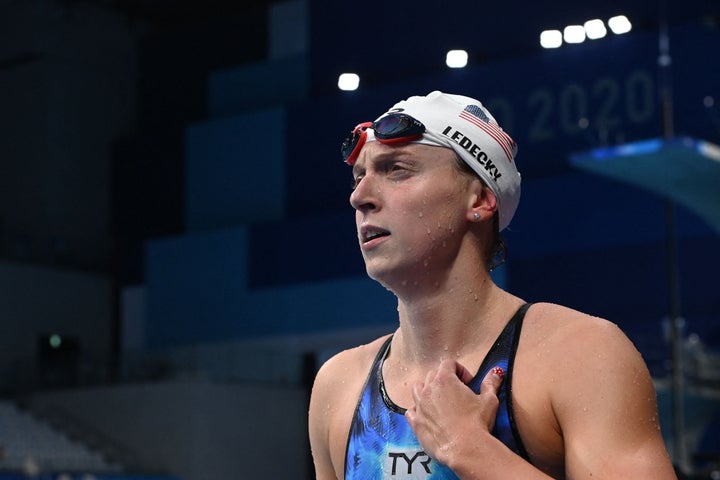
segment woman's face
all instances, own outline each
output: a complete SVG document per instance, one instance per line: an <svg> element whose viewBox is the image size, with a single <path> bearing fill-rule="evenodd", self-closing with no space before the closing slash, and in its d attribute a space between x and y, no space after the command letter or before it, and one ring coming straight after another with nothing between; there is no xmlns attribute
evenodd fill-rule
<svg viewBox="0 0 720 480"><path fill-rule="evenodd" d="M417 144L390 146L372 141L364 146L353 169L355 187L349 201L356 211L356 221L359 243L369 276L391 289L396 285L406 285L428 279L432 281L449 270L456 258L461 241L468 227L467 216L473 200L469 186L472 180L458 171L455 154L451 149Z"/></svg>

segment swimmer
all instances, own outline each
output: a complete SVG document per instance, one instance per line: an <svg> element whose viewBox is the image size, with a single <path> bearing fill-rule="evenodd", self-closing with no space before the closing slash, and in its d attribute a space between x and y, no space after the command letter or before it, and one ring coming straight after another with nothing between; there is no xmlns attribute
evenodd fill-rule
<svg viewBox="0 0 720 480"><path fill-rule="evenodd" d="M661 435L653 383L640 354L619 328L610 322L557 304L528 302L497 286L489 272L505 255L501 233L511 222L520 198L520 177L516 165L517 146L483 105L473 98L437 92L400 101L372 122L359 123L342 145L343 160L352 167L354 187L349 200L355 211L358 241L368 275L394 293L397 299L397 330L370 343L338 353L323 365L315 378L309 413L309 433L317 480L418 479L541 479L664 480L677 479ZM547 202L547 215L552 216L553 204L538 197L535 202Z"/></svg>

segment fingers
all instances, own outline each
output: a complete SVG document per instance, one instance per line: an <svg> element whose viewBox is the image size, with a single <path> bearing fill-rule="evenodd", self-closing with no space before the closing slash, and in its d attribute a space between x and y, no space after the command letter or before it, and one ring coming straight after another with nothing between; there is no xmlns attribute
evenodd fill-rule
<svg viewBox="0 0 720 480"><path fill-rule="evenodd" d="M488 394L497 395L503 380L504 376L504 371L501 367L497 366L491 369L485 377L482 382L480 388L480 394Z"/></svg>
<svg viewBox="0 0 720 480"><path fill-rule="evenodd" d="M458 378L462 383L467 384L474 378L473 374L457 361L451 360L443 360L437 369L430 372L426 379L426 383L432 378L436 378L440 380L448 378Z"/></svg>
<svg viewBox="0 0 720 480"><path fill-rule="evenodd" d="M467 385L473 380L474 376L461 364L455 361L449 360L444 360L437 369L430 370L426 375L424 382L417 383L412 386L411 390L414 402L417 404L421 396L423 391L426 387L435 383L440 385L445 384L455 378L459 379L462 383ZM496 396L500 388L504 377L504 371L502 367L496 366L490 370L483 380L480 386L479 394L488 394Z"/></svg>
<svg viewBox="0 0 720 480"><path fill-rule="evenodd" d="M458 362L454 362L455 364L455 373L460 380L466 385L470 383L473 379L474 375L462 365Z"/></svg>
<svg viewBox="0 0 720 480"><path fill-rule="evenodd" d="M447 385L454 381L460 380L464 384L468 384L474 377L464 366L457 362L452 360L443 360L437 369L432 369L427 373L423 382L413 384L411 388L412 397L415 405L419 404L423 393L428 394L432 388L431 385Z"/></svg>
<svg viewBox="0 0 720 480"><path fill-rule="evenodd" d="M415 385L420 390L423 386L436 382L445 383L448 379L457 378L463 383L467 385L474 379L474 375L470 371L457 361L451 360L443 360L437 369L433 369L428 372L423 382ZM490 370L483 381L486 386L485 388L496 394L503 380L504 374L502 367L496 366Z"/></svg>
<svg viewBox="0 0 720 480"><path fill-rule="evenodd" d="M474 377L464 366L453 360L448 360L441 363L438 367L427 374L424 380L413 385L411 389L413 402L405 412L405 416L427 454L437 459L446 454L448 445L452 445L459 433L474 429L481 432L493 430L500 401L497 394L503 381L504 370L497 366L489 371L480 384L479 394L467 386ZM468 418L478 420L469 422Z"/></svg>

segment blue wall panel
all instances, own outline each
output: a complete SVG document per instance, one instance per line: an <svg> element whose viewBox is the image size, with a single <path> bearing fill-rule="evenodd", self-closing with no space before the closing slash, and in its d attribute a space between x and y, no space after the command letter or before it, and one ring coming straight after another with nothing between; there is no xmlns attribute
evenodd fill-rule
<svg viewBox="0 0 720 480"><path fill-rule="evenodd" d="M504 236L512 249L513 257L535 257L596 249L663 241L666 235L666 203L662 197L620 182L586 173L579 172L527 180L523 182L521 202L515 217ZM713 234L713 230L685 209L678 209L679 234L683 236L707 236Z"/></svg>
<svg viewBox="0 0 720 480"><path fill-rule="evenodd" d="M200 233L150 241L146 247L146 277L148 320L146 331L148 346L152 347L221 339L236 329L245 300L244 295L247 283L247 231L243 228L208 233Z"/></svg>
<svg viewBox="0 0 720 480"><path fill-rule="evenodd" d="M147 244L147 268L146 295L148 308L147 343L150 348L278 334L295 334L334 329L355 328L395 324L396 301L390 293L360 272L326 281L306 282L297 281L289 285L277 285L265 288L248 288L248 229L238 228L155 240ZM301 251L290 241L284 246L296 254L311 259L307 266L315 264L321 268L328 259L325 252L333 249L318 245L311 251ZM278 267L272 256L278 252L269 248L254 253L256 262L267 260L270 272L275 272ZM349 244L357 248L352 239Z"/></svg>
<svg viewBox="0 0 720 480"><path fill-rule="evenodd" d="M257 221L280 220L284 214L285 190L285 113L283 109L275 108L199 123L189 126L186 133L186 225L189 230L200 230L232 226Z"/></svg>
<svg viewBox="0 0 720 480"><path fill-rule="evenodd" d="M303 55L220 70L211 73L208 79L207 96L208 112L211 117L223 116L256 109L272 105L297 102L306 99L309 89L307 60Z"/></svg>

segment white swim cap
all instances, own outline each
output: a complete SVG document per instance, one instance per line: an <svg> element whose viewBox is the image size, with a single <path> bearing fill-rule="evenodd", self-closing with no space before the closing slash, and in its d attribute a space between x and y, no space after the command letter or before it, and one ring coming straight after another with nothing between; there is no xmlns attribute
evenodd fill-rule
<svg viewBox="0 0 720 480"><path fill-rule="evenodd" d="M463 161L483 180L496 196L498 204L499 220L499 229L502 230L508 226L519 204L521 188L521 178L515 164L517 146L510 136L503 131L489 111L478 101L469 97L435 91L425 96L414 96L399 102L378 118L378 120L389 114L403 113L421 122L426 130L422 138L411 142L452 148ZM372 131L368 129L367 141L375 141Z"/></svg>

